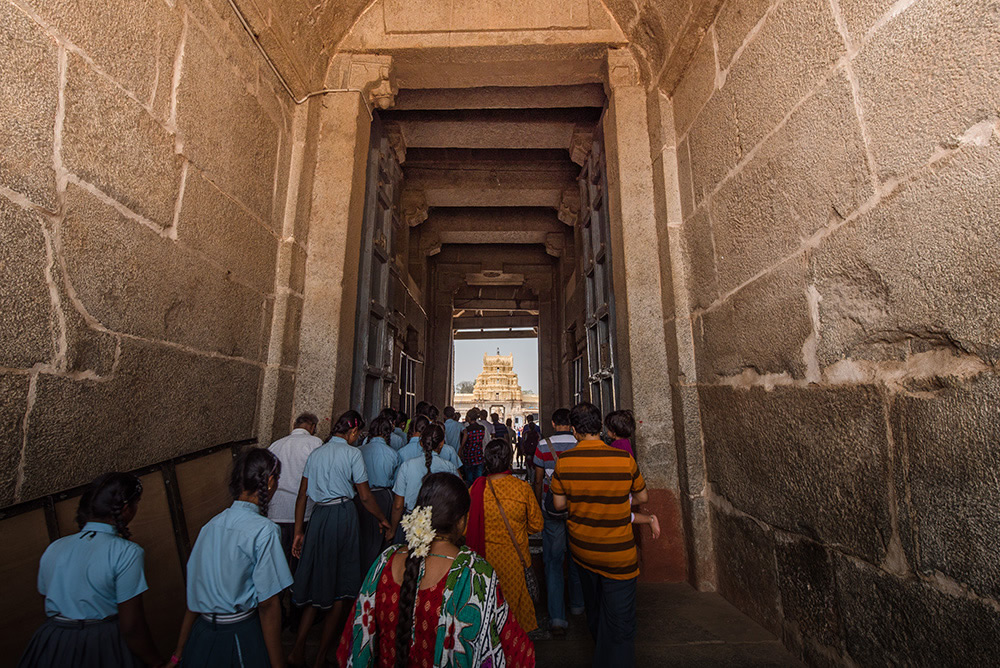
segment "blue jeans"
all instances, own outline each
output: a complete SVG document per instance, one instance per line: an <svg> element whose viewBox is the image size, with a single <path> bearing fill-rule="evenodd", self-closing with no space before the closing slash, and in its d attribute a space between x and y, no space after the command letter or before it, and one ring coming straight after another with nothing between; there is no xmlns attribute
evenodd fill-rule
<svg viewBox="0 0 1000 668"><path fill-rule="evenodd" d="M473 465L463 464L462 471L465 480L468 486L471 486L476 479L482 476L483 472L483 464Z"/></svg>
<svg viewBox="0 0 1000 668"><path fill-rule="evenodd" d="M593 661L593 668L631 668L635 662L634 640L636 628L636 577L629 580L614 580L584 568L580 568L589 630L596 643Z"/></svg>
<svg viewBox="0 0 1000 668"><path fill-rule="evenodd" d="M568 536L565 520L551 519L545 516L543 533L543 558L545 573L548 612L551 627L568 627L565 605L565 586L563 576L563 570L568 548ZM578 611L585 608L578 564L570 557L569 562L569 603L571 609Z"/></svg>

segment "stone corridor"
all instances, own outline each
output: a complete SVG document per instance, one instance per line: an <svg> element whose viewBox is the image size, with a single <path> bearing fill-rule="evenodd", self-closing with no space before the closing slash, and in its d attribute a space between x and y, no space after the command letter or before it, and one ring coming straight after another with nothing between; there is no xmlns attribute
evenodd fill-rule
<svg viewBox="0 0 1000 668"><path fill-rule="evenodd" d="M452 403L454 340L514 332L539 339L539 421L546 429L552 410L584 399L637 414L636 456L664 537L640 548L645 619L639 648L690 665L779 665L789 657L813 666L986 666L1000 663L1000 298L1000 3L984 0L0 0L0 577L6 584L0 622L0 666L9 665L43 616L34 582L39 557L49 542L76 529L72 516L83 485L105 470L135 471L146 489L134 539L146 549L150 589L146 606L161 644L175 634L183 609L184 563L204 522L228 503L224 475L235 452L288 435L295 414L315 412L325 438L332 418L351 407L371 417L384 405L412 413L416 402ZM574 658L546 640L540 655Z"/></svg>

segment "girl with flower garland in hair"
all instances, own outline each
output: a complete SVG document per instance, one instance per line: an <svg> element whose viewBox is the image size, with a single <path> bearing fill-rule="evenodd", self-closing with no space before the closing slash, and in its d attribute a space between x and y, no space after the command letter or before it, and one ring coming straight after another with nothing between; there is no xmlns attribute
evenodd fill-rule
<svg viewBox="0 0 1000 668"><path fill-rule="evenodd" d="M277 486L281 471L280 461L267 449L249 448L238 456L233 465L229 485L234 504L210 520L200 531L187 564L187 610L171 665L183 661L183 668L211 667L278 668L285 666L281 645L281 607L279 594L293 582L281 544L279 527L267 517L268 504Z"/></svg>
<svg viewBox="0 0 1000 668"><path fill-rule="evenodd" d="M448 472L427 475L416 499L416 506L403 522L407 546L393 546L384 552L368 573L354 609L353 622L344 630L337 656L340 666L391 668L438 667L473 668L534 667L535 661L534 645L520 627L500 591L498 578L490 564L463 545L471 499L461 478Z"/></svg>
<svg viewBox="0 0 1000 668"><path fill-rule="evenodd" d="M350 410L341 415L335 424L328 442L311 453L307 460L301 481L296 506L295 534L292 551L300 561L296 571L292 593L293 604L305 606L294 647L289 658L289 665L302 665L305 657L305 643L318 609L328 610L322 629L318 654L315 661L317 668L326 666L326 653L340 633L348 612L350 601L357 597L362 581L358 513L352 501L356 494L363 508L369 512L384 531L390 525L370 489L369 478L362 453L357 446L365 422L357 411ZM303 528L307 496L316 504L306 533Z"/></svg>
<svg viewBox="0 0 1000 668"><path fill-rule="evenodd" d="M412 458L402 463L397 472L393 490L394 495L392 511L391 528L386 535L388 539L399 543L403 542L403 535L400 529L400 521L404 513L412 510L416 504L418 494L425 477L432 473L444 472L459 475L457 467L439 455L444 447L444 429L440 424L425 423L419 440L422 456ZM420 416L417 420L425 419Z"/></svg>
<svg viewBox="0 0 1000 668"><path fill-rule="evenodd" d="M38 589L45 598L46 621L36 632L18 664L19 668L113 668L163 664L150 635L143 608L142 593L148 589L144 575L144 550L130 540L128 525L135 517L142 492L142 484L136 476L126 473L108 473L97 478L81 498L77 513L80 532L56 540L43 553L39 566Z"/></svg>

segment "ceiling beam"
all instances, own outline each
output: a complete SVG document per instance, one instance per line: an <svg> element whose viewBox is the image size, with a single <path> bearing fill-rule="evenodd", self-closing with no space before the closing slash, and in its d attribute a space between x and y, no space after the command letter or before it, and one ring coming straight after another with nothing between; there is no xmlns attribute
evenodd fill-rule
<svg viewBox="0 0 1000 668"><path fill-rule="evenodd" d="M537 338L538 334L537 330L517 330L505 331L458 331L454 333L454 340L471 340L494 339L504 339Z"/></svg>
<svg viewBox="0 0 1000 668"><path fill-rule="evenodd" d="M538 317L527 315L516 315L512 316L466 316L453 318L452 325L454 330L467 329L516 328L532 328L538 326Z"/></svg>
<svg viewBox="0 0 1000 668"><path fill-rule="evenodd" d="M606 98L602 84L580 84L565 86L526 87L485 87L454 89L404 89L399 91L393 109L398 110L494 109L570 108L579 107L603 108Z"/></svg>

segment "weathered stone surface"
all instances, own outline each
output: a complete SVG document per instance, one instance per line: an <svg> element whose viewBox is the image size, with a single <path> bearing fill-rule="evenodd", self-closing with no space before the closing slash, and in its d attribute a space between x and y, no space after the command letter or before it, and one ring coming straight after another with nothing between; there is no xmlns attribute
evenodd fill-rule
<svg viewBox="0 0 1000 668"><path fill-rule="evenodd" d="M714 46L710 36L702 40L673 96L674 119L676 132L680 136L685 135L701 109L711 96L715 89L716 73L716 66Z"/></svg>
<svg viewBox="0 0 1000 668"><path fill-rule="evenodd" d="M890 534L888 498L887 439L881 394L875 387L857 386L823 389L777 387L768 392L758 386L748 390L732 387L700 386L700 394L709 481L736 507L774 526L807 536L860 556L873 563L881 563Z"/></svg>
<svg viewBox="0 0 1000 668"><path fill-rule="evenodd" d="M694 210L694 200L691 167L691 159L689 149L689 143L688 139L684 139L679 145L677 152L678 170L678 181L680 193L680 198L682 214L685 220L689 218Z"/></svg>
<svg viewBox="0 0 1000 668"><path fill-rule="evenodd" d="M640 10L638 18L632 31L631 38L632 43L640 47L645 57L645 66L650 76L656 76L662 67L673 40L670 28L665 22L658 9L647 3Z"/></svg>
<svg viewBox="0 0 1000 668"><path fill-rule="evenodd" d="M23 442L23 421L26 409L29 380L27 375L0 374L0 507L12 504L15 500L14 496Z"/></svg>
<svg viewBox="0 0 1000 668"><path fill-rule="evenodd" d="M36 203L51 209L55 208L55 178L53 162L53 136L58 90L57 51L55 43L41 32L40 28L11 3L5 2L0 5L0 86L0 164L0 184L23 194Z"/></svg>
<svg viewBox="0 0 1000 668"><path fill-rule="evenodd" d="M767 10L774 4L773 0L744 0L740 2L728 2L724 4L719 13L714 25L720 68L724 69L728 68L735 53L744 42L751 31L763 17Z"/></svg>
<svg viewBox="0 0 1000 668"><path fill-rule="evenodd" d="M295 367L298 363L299 335L301 327L303 306L303 299L296 295L287 295L287 307L282 347L281 363L285 366Z"/></svg>
<svg viewBox="0 0 1000 668"><path fill-rule="evenodd" d="M839 646L841 636L840 617L836 599L836 582L833 562L827 549L815 542L794 537L778 535L775 541L777 564L777 580L781 598L782 612L786 622L793 622L801 634L827 646Z"/></svg>
<svg viewBox="0 0 1000 668"><path fill-rule="evenodd" d="M817 352L822 365L830 364L872 344L923 340L934 346L972 352L993 363L1000 358L1000 299L993 287L1000 272L1000 261L995 250L1000 244L1000 229L996 224L995 202L1000 201L1000 139L985 147L969 146L939 163L938 170L904 186L866 216L836 232L813 256L816 285L822 299L820 303L821 333Z"/></svg>
<svg viewBox="0 0 1000 668"><path fill-rule="evenodd" d="M725 88L731 91L735 98L741 143L747 150L761 141L821 78L844 53L843 41L836 29L829 3L825 0L794 0L779 4L729 73Z"/></svg>
<svg viewBox="0 0 1000 668"><path fill-rule="evenodd" d="M1000 42L1000 7L991 2L955 2L951 0L924 0L913 5L885 27L877 32L855 60L855 70L859 81L862 103L880 178L900 176L927 161L940 146L955 146L968 130L982 121L1000 116L1000 50L994 47Z"/></svg>
<svg viewBox="0 0 1000 668"><path fill-rule="evenodd" d="M781 622L778 607L778 590L775 569L775 554L772 534L751 518L731 514L713 507L712 524L717 562L719 593L741 610L775 635L780 635Z"/></svg>
<svg viewBox="0 0 1000 668"><path fill-rule="evenodd" d="M843 619L848 653L858 664L868 666L905 665L935 667L942 666L980 666L995 665L1000 649L1000 613L993 607L975 600L947 595L917 580L902 580L866 564L838 556L836 562L838 600Z"/></svg>
<svg viewBox="0 0 1000 668"><path fill-rule="evenodd" d="M45 272L47 264L46 243L42 230L42 221L34 214L28 212L0 197L0 311L3 315L3 325L0 329L0 367L17 368L29 368L36 363L49 361L54 354L53 309Z"/></svg>
<svg viewBox="0 0 1000 668"><path fill-rule="evenodd" d="M110 3L105 0L30 0L29 2L44 20L54 26L76 46L87 54L98 66L142 102L148 104L158 80L169 87L171 72L161 68L170 64L160 63L161 47L175 48L181 21L179 16L160 0L133 0L127 3Z"/></svg>
<svg viewBox="0 0 1000 668"><path fill-rule="evenodd" d="M839 5L842 17L847 25L850 34L855 43L859 42L874 25L881 16L893 6L895 0L839 0Z"/></svg>
<svg viewBox="0 0 1000 668"><path fill-rule="evenodd" d="M68 194L66 219L62 227L62 248L70 281L83 305L91 315L109 329L151 339L162 339L228 355L258 360L262 356L265 300L259 293L229 280L219 271L171 241L124 217L84 191L71 187Z"/></svg>
<svg viewBox="0 0 1000 668"><path fill-rule="evenodd" d="M183 203L178 223L178 239L184 244L202 253L225 269L228 274L250 285L263 294L274 292L275 269L277 260L278 241L273 232L239 205L219 190L199 172L192 169L187 176Z"/></svg>
<svg viewBox="0 0 1000 668"><path fill-rule="evenodd" d="M849 84L844 77L836 77L800 107L787 122L734 178L727 182L712 200L712 217L720 290L731 290L800 248L804 240L822 228L847 216L872 195L873 190L865 159L864 144L854 109Z"/></svg>
<svg viewBox="0 0 1000 668"><path fill-rule="evenodd" d="M742 157L743 150L736 120L735 104L730 89L727 87L715 92L706 104L691 128L688 137L691 158L693 186L696 206L701 203L736 165Z"/></svg>
<svg viewBox="0 0 1000 668"><path fill-rule="evenodd" d="M87 482L103 471L133 469L199 449L252 436L261 374L259 367L241 362L195 355L159 345L124 338L120 365L114 378L106 381L83 381L41 374L30 422L23 495L24 500Z"/></svg>
<svg viewBox="0 0 1000 668"><path fill-rule="evenodd" d="M185 49L184 67L178 92L177 113L178 131L183 144L183 152L223 190L238 199L258 218L269 223L273 221L271 208L278 148L278 130L256 99L246 92L244 85L199 27L188 31Z"/></svg>
<svg viewBox="0 0 1000 668"><path fill-rule="evenodd" d="M175 153L173 137L140 106L112 83L89 68L81 58L70 53L66 89L66 114L62 143L62 156L67 169L131 210L163 227L173 224L175 204L179 189L182 161Z"/></svg>
<svg viewBox="0 0 1000 668"><path fill-rule="evenodd" d="M683 241L687 265L687 276L691 309L705 309L719 297L716 271L715 250L708 208L701 209L683 224Z"/></svg>
<svg viewBox="0 0 1000 668"><path fill-rule="evenodd" d="M291 265L288 286L290 290L300 294L304 291L305 285L305 273L308 256L305 248L297 243L292 243L290 251L291 257Z"/></svg>
<svg viewBox="0 0 1000 668"><path fill-rule="evenodd" d="M107 376L112 373L117 354L118 336L94 328L89 325L85 316L78 308L69 293L64 273L58 264L51 268L53 279L59 294L59 302L62 312L65 331L65 370L72 373L84 373L88 372L101 376Z"/></svg>
<svg viewBox="0 0 1000 668"><path fill-rule="evenodd" d="M906 454L904 460L912 540L903 539L912 563L924 572L939 571L970 586L980 595L1000 599L1000 556L995 547L1000 525L996 510L1000 505L1000 380L995 374L984 374L971 381L952 381L932 395L902 396L896 399L897 444L905 442Z"/></svg>
<svg viewBox="0 0 1000 668"><path fill-rule="evenodd" d="M278 372L278 382L276 391L274 415L272 432L274 440L284 436L291 432L293 416L292 411L295 387L295 372L281 368Z"/></svg>
<svg viewBox="0 0 1000 668"><path fill-rule="evenodd" d="M804 258L793 258L730 296L722 305L702 315L697 358L699 381L712 382L716 377L737 375L747 368L761 374L786 372L801 378L806 370L801 349L812 329L806 293Z"/></svg>

